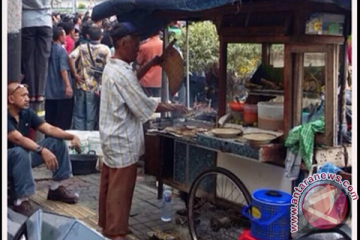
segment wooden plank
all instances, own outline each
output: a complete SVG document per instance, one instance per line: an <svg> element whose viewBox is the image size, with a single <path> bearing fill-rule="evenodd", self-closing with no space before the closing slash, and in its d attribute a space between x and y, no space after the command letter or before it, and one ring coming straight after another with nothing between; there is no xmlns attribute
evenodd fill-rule
<svg viewBox="0 0 360 240"><path fill-rule="evenodd" d="M329 36L315 35L293 36L261 36L263 35L255 36L235 36L237 35L232 36L224 35L223 40L228 43L271 43L275 44L277 43L282 44L280 43L303 44L335 44L342 45L344 38L340 36Z"/></svg>
<svg viewBox="0 0 360 240"><path fill-rule="evenodd" d="M293 76L292 72L293 62L293 57L288 45L285 45L284 56L284 83L283 81L284 87L284 131L285 135L287 135L293 125L292 107L293 105L293 89L293 82L292 80Z"/></svg>
<svg viewBox="0 0 360 240"><path fill-rule="evenodd" d="M218 100L218 118L219 118L226 114L226 108L227 104L226 100L227 92L227 43L224 42L222 37L220 37L220 61L219 65L220 69L219 85Z"/></svg>
<svg viewBox="0 0 360 240"><path fill-rule="evenodd" d="M304 77L304 53L297 53L296 55L295 53L295 58L293 76L293 85L292 83L293 89L293 106L292 110L293 118L293 127L297 126L301 124L302 112L303 89Z"/></svg>
<svg viewBox="0 0 360 240"><path fill-rule="evenodd" d="M304 9L299 9L299 11L296 11L294 14L293 32L294 35L301 35L305 33L305 21L306 23Z"/></svg>
<svg viewBox="0 0 360 240"><path fill-rule="evenodd" d="M223 38L224 42L231 43L271 43L275 44L279 43L289 43L291 39L291 37L289 36L235 36L237 35L231 36L225 35L221 37Z"/></svg>
<svg viewBox="0 0 360 240"><path fill-rule="evenodd" d="M268 43L263 43L262 46L262 64L266 65L270 65L270 53L271 45Z"/></svg>
<svg viewBox="0 0 360 240"><path fill-rule="evenodd" d="M285 162L286 154L286 149L283 144L267 144L269 145L265 145L261 146L260 150L259 157L260 162L268 163L272 163L277 165L280 166L284 166Z"/></svg>
<svg viewBox="0 0 360 240"><path fill-rule="evenodd" d="M325 138L327 146L334 146L337 142L337 119L338 113L337 109L338 103L338 97L337 91L338 81L337 72L338 74L337 66L337 62L338 58L336 55L338 52L338 46L332 45L328 45L327 48L326 58L325 75Z"/></svg>
<svg viewBox="0 0 360 240"><path fill-rule="evenodd" d="M288 46L290 52L291 51L293 53L313 53L326 52L327 50L327 46L325 45L316 44L312 45L306 44L293 44Z"/></svg>
<svg viewBox="0 0 360 240"><path fill-rule="evenodd" d="M220 35L226 35L231 36L235 35L242 36L264 36L264 35L268 36L285 35L287 32L287 28L284 26L257 26L255 27L224 27L220 29Z"/></svg>
<svg viewBox="0 0 360 240"><path fill-rule="evenodd" d="M340 36L321 35L302 35L298 36L292 36L291 41L294 42L308 44L339 44L339 45L343 44L344 40L344 37Z"/></svg>
<svg viewBox="0 0 360 240"><path fill-rule="evenodd" d="M145 156L145 174L151 175L156 177L159 167L160 161L159 163L160 157L160 152L161 150L159 144L159 138L156 134L146 133L145 136L145 149L146 147Z"/></svg>
<svg viewBox="0 0 360 240"><path fill-rule="evenodd" d="M163 179L164 184L165 184L174 188L178 190L183 192L187 192L187 194L190 190L190 187L184 184L177 183L172 180L173 179L165 178L167 179Z"/></svg>

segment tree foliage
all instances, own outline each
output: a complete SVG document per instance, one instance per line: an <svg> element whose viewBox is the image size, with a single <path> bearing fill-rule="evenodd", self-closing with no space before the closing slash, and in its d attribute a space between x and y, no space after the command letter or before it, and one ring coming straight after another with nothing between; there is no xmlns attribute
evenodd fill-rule
<svg viewBox="0 0 360 240"><path fill-rule="evenodd" d="M218 61L219 53L219 42L218 37L215 26L210 22L200 22L189 25L189 60L190 64L189 67L191 72L196 73L200 73L206 69L212 62ZM176 36L177 40L177 44L181 50L184 54L184 58L186 59L186 28L184 27L180 36Z"/></svg>
<svg viewBox="0 0 360 240"><path fill-rule="evenodd" d="M219 40L215 25L211 22L206 21L202 22L198 22L192 23L189 27L189 47L190 59L189 57L190 65L190 71L200 73L208 68L210 64L219 59ZM254 71L261 61L261 44L229 44L227 50L228 52L227 63L228 70L233 71L240 79L244 78ZM186 58L186 28L184 27L180 36L176 36L178 45ZM273 45L272 50L279 51L283 51L283 45Z"/></svg>
<svg viewBox="0 0 360 240"><path fill-rule="evenodd" d="M80 9L85 9L86 7L87 6L83 3L79 3L77 8Z"/></svg>

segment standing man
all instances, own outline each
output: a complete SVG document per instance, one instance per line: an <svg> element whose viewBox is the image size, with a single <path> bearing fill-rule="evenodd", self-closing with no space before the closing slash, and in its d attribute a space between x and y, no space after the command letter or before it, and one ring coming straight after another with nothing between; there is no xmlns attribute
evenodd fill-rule
<svg viewBox="0 0 360 240"><path fill-rule="evenodd" d="M150 37L141 44L139 52L136 61L139 69L144 66L156 56L161 56L163 49L163 42L160 38L158 32L156 34ZM156 66L152 68L141 78L140 83L145 93L150 97L160 97L161 93L161 85L162 71L160 66Z"/></svg>
<svg viewBox="0 0 360 240"><path fill-rule="evenodd" d="M74 50L75 42L75 24L71 21L67 22L64 22L63 24L63 28L66 34L65 41L65 48L67 53L69 54Z"/></svg>
<svg viewBox="0 0 360 240"><path fill-rule="evenodd" d="M102 44L106 45L111 49L113 46L110 34L111 27L112 27L111 23L108 19L104 19L102 24L103 30L103 37L101 41Z"/></svg>
<svg viewBox="0 0 360 240"><path fill-rule="evenodd" d="M46 91L45 113L46 111L45 120L50 124L56 126L64 130L70 130L72 119L74 103L72 85L71 77L69 75L69 68L67 54L62 45L65 41L65 31L60 27L55 27L53 30L53 40L49 62L49 66L47 78Z"/></svg>
<svg viewBox="0 0 360 240"><path fill-rule="evenodd" d="M47 123L37 116L35 112L29 108L29 93L26 85L11 82L8 86L8 147L7 151L8 157L8 176L13 178L16 197L13 210L24 215L29 216L33 213L33 209L27 198L35 193L35 185L32 173L32 168L39 166L44 163L48 169L52 171L53 177L48 194L47 199L57 201L73 204L78 201L78 195L69 192L65 187L61 185L61 181L68 179L72 177L72 169L67 144L62 140L70 140L72 145L78 150L80 149L80 143L79 138ZM37 143L28 138L30 128L37 130L41 132L49 137Z"/></svg>
<svg viewBox="0 0 360 240"><path fill-rule="evenodd" d="M136 60L140 42L135 27L129 23L117 23L111 31L111 35L115 49L114 57L109 61L104 70L100 109L100 135L104 157L104 163L101 173L101 177L99 199L99 226L103 228L102 232L105 237L116 240L124 240L130 232L128 223L137 172L137 163L140 156L144 154L144 141L143 124L151 117L154 112L179 111L188 111L184 106L178 105L158 103L146 96L141 87L138 80L137 75L141 78L149 69L160 64L161 58L157 56L147 63L138 73L134 72L131 63Z"/></svg>
<svg viewBox="0 0 360 240"><path fill-rule="evenodd" d="M100 70L102 71L109 60L111 56L110 49L105 45L100 43L102 35L101 29L92 25L88 30L88 34L90 39L90 43L85 43L76 48L70 55L74 62L78 62L77 68L80 73L80 77L86 81L84 83L78 84L78 88L76 92L76 96L74 110L74 129L79 130L90 130L90 131L98 129L99 109L99 97L102 78L101 75Z"/></svg>
<svg viewBox="0 0 360 240"><path fill-rule="evenodd" d="M22 65L25 81L29 87L30 102L43 102L45 93L45 84L48 66L48 60L50 55L52 34L52 17L50 0L22 0L22 58Z"/></svg>

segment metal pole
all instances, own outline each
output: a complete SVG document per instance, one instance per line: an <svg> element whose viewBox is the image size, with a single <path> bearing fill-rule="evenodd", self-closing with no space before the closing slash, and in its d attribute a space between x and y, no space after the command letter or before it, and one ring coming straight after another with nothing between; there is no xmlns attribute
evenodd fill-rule
<svg viewBox="0 0 360 240"><path fill-rule="evenodd" d="M187 108L190 108L190 84L189 75L190 77L189 68L189 34L189 25L187 20L186 25L186 93L187 99L186 104Z"/></svg>
<svg viewBox="0 0 360 240"><path fill-rule="evenodd" d="M348 68L347 59L347 48L348 44L347 42L347 38L350 32L350 29L349 16L346 16L345 22L344 33L343 33L345 40L342 47L342 54L340 57L340 63L341 67L340 72L340 77L339 75L341 85L340 86L339 105L338 109L339 119L339 123L338 140L340 144L343 144L343 134L347 132L346 125L346 96L345 98L346 92L346 85ZM337 72L340 69L336 69Z"/></svg>
<svg viewBox="0 0 360 240"><path fill-rule="evenodd" d="M73 14L77 13L76 12L77 7L76 4L76 0L73 0Z"/></svg>
<svg viewBox="0 0 360 240"><path fill-rule="evenodd" d="M161 98L161 102L164 103L168 103L169 99L169 85L168 78L164 70L162 70L162 85ZM167 47L169 40L168 28L167 25L164 29L163 36L163 50L164 52L166 47ZM168 113L161 113L161 117L167 117L168 115Z"/></svg>
<svg viewBox="0 0 360 240"><path fill-rule="evenodd" d="M22 10L21 12L22 6L22 0L13 0L8 2L8 42L8 82L21 82L20 74L21 76L21 32Z"/></svg>

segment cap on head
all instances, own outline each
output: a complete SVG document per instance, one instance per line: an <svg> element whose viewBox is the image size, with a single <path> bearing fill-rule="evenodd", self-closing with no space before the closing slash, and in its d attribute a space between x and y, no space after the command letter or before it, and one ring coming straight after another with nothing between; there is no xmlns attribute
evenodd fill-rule
<svg viewBox="0 0 360 240"><path fill-rule="evenodd" d="M123 22L121 23L116 23L113 27L110 33L112 40L113 38L113 42L114 42L119 39L128 35L137 35L138 33L138 31L134 25L128 22Z"/></svg>

